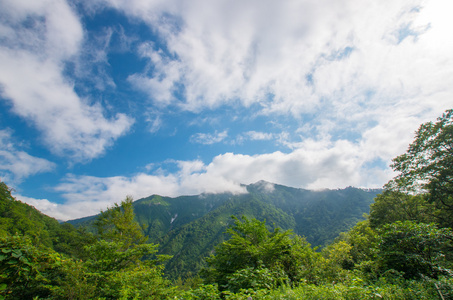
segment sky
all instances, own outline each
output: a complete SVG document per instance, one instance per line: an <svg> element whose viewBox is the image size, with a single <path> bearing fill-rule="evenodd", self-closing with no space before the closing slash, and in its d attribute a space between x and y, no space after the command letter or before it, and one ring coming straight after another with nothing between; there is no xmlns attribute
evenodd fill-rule
<svg viewBox="0 0 453 300"><path fill-rule="evenodd" d="M190 0L0 0L0 179L11 187L16 198L57 219L66 220L95 214L130 195L136 199L155 194L171 196L226 192L244 193L244 186L261 180L304 189L333 189L349 187L380 188L395 175L390 167L391 159L405 152L420 124L440 117L444 111L453 107L453 1L446 0Z"/></svg>

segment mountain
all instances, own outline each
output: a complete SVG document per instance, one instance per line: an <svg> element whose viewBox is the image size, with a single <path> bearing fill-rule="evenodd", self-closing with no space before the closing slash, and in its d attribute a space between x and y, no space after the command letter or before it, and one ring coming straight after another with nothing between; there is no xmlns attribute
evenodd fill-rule
<svg viewBox="0 0 453 300"><path fill-rule="evenodd" d="M220 194L203 194L195 196L184 196L172 198L155 195L135 201L134 205L137 221L146 227L146 233L149 237L149 241L160 244L159 250L160 254L169 254L174 256L166 264L165 271L170 278L190 276L197 273L204 265L204 258L212 253L215 246L226 238L225 230L232 222L231 215L239 217L243 215L265 221L270 228L277 227L284 229L291 229L297 234L304 236L314 246L323 246L332 241L341 232L346 231L363 219L363 214L369 212L369 206L375 197L381 190L366 190L349 187L345 189L314 191L289 187L262 181L246 186L247 193L241 194L224 193ZM82 225L88 226L95 220L94 216L68 222L77 226Z"/></svg>

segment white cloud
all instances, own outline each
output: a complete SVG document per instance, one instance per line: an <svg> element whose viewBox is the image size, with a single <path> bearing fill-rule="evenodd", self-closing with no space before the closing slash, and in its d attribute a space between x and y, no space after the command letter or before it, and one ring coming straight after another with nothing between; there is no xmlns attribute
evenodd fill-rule
<svg viewBox="0 0 453 300"><path fill-rule="evenodd" d="M28 177L39 173L52 171L56 165L48 160L30 155L24 151L18 150L11 136L11 130L0 130L0 180L7 182L19 182Z"/></svg>
<svg viewBox="0 0 453 300"><path fill-rule="evenodd" d="M83 37L83 29L77 17L68 4L62 0L39 0L32 3L28 1L3 1L1 17L2 23L0 53L0 90L2 98L8 99L12 106L13 112L29 121L42 132L45 143L51 151L58 155L70 157L77 161L84 161L98 156L120 136L129 129L133 121L124 114L117 114L110 118L104 117L104 111L100 105L90 103L91 99L81 99L74 90L74 83L64 77L64 62L78 54Z"/></svg>
<svg viewBox="0 0 453 300"><path fill-rule="evenodd" d="M427 83L411 70L418 70L428 67L436 73L446 72L435 67L438 62L451 57L451 38L438 33L446 33L452 22L445 12L446 8L434 1L342 1L287 1L283 2L265 1L209 1L197 0L188 5L180 1L153 2L147 1L110 1L112 5L128 14L143 20L161 32L174 59L161 50L148 47L145 56L149 57L157 69L156 74L143 74L151 82L159 81L162 97L170 102L175 82L185 83L187 106L210 106L229 101L238 97L246 104L263 101L262 97L269 93L274 94L274 100L266 104L268 109L274 111L290 111L294 108L296 114L307 109L312 110L318 107L321 96L331 97L353 88L348 94L362 93L364 88L385 87L384 84L393 83L387 88L394 92L401 91L400 81L412 83L411 89ZM402 27L412 34L400 41L401 37L395 37L395 32L400 32ZM436 43L442 43L441 57L433 50ZM342 57L345 49L351 49L351 53ZM307 75L312 75L313 82L307 82ZM165 14L171 18L162 18Z"/></svg>
<svg viewBox="0 0 453 300"><path fill-rule="evenodd" d="M447 1L425 0L367 1L357 0L337 1L333 0L311 1L214 1L194 0L188 4L183 1L133 1L102 1L132 17L142 20L159 33L168 52L148 43L143 44L141 55L149 58L153 73L132 74L131 80L140 84L159 105L177 104L184 109L195 111L207 108L215 108L225 104L259 105L263 114L289 114L301 120L307 115L316 115L318 125L314 129L333 136L332 132L352 128L359 136L364 135L374 126L385 127L382 121L402 116L407 119L416 115L419 123L439 115L450 106L453 95L453 37L449 32L453 25L453 19L446 13L453 5ZM401 132L409 126L399 122L396 131ZM183 98L175 97L174 91L182 92ZM385 148L387 144L375 146Z"/></svg>
<svg viewBox="0 0 453 300"><path fill-rule="evenodd" d="M96 214L103 210L124 199L126 195L130 195L135 199L137 199L155 194L167 196L192 195L203 193L213 193L226 192L241 193L245 192L244 188L236 182L221 177L211 178L202 170L206 167L199 161L175 161L180 170L173 174L163 174L159 171L152 175L143 173L130 177L121 176L101 178L102 177L68 175L61 184L54 189L60 193L66 202L52 207L53 211L48 211L50 216L64 220L73 219ZM44 202L37 201L33 204L38 210L47 209L48 203Z"/></svg>
<svg viewBox="0 0 453 300"><path fill-rule="evenodd" d="M253 131L250 131L244 132L236 136L236 138L229 142L233 145L240 145L247 141L269 141L274 140L280 144L285 145L283 146L288 146L287 142L285 140L287 137L287 133L283 132L278 134L251 130Z"/></svg>
<svg viewBox="0 0 453 300"><path fill-rule="evenodd" d="M226 138L227 138L228 134L227 130L225 130L221 132L214 131L216 132L212 134L206 133L197 133L195 134L190 137L190 141L194 143L198 143L208 145L221 142Z"/></svg>
<svg viewBox="0 0 453 300"><path fill-rule="evenodd" d="M168 58L162 55L162 50L154 51L153 49L154 43L145 43L140 48L140 55L149 59L154 71L149 77L143 75L135 74L131 75L128 79L136 88L149 94L157 106L167 106L177 98L173 95L176 90L176 83L180 80L181 72L179 63Z"/></svg>
<svg viewBox="0 0 453 300"><path fill-rule="evenodd" d="M361 186L365 184L372 184L372 182L362 182L360 175L363 160L358 154L356 146L346 141L340 141L333 145L326 145L325 142L306 141L302 147L290 153L277 152L253 156L228 153L217 156L206 168L206 176L215 178L219 177L247 184L253 183L261 180L293 186L312 189L323 188L336 188L350 185Z"/></svg>

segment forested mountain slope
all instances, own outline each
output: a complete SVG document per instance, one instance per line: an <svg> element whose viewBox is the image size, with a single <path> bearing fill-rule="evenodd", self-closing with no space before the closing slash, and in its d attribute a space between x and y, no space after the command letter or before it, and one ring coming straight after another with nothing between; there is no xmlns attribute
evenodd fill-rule
<svg viewBox="0 0 453 300"><path fill-rule="evenodd" d="M34 244L41 244L56 251L72 256L78 254L82 244L88 243L93 239L90 235L85 233L82 228L78 230L72 225L68 223L64 223L60 224L57 220L42 213L32 206L17 200L11 196L10 188L4 183L0 181L0 236L11 235L17 234L30 237Z"/></svg>
<svg viewBox="0 0 453 300"><path fill-rule="evenodd" d="M183 196L174 198L155 195L138 200L133 203L137 221L145 227L145 234L149 236L149 242L160 244L159 253L173 255L166 265L165 272L171 277L184 276L198 272L205 264L204 259L213 251L214 247L226 238L225 231L232 221L231 215L239 217L243 215L260 220L265 220L269 228L278 227L285 229L292 229L295 233L306 237L308 242L315 246L323 246L332 241L341 232L346 231L355 225L358 221L363 220L363 214L369 212L369 206L380 190L364 190L350 187L345 189L315 191L293 188L261 181L253 184L246 186L248 193L236 195L230 193L214 194L205 194L194 196ZM74 225L82 224L88 226L94 221L93 217L70 221Z"/></svg>

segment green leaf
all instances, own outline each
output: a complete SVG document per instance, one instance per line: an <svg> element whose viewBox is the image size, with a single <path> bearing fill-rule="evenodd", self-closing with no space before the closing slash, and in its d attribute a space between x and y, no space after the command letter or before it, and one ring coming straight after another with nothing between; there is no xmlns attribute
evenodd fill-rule
<svg viewBox="0 0 453 300"><path fill-rule="evenodd" d="M19 250L13 250L12 255L13 257L18 258L22 256L22 252Z"/></svg>

